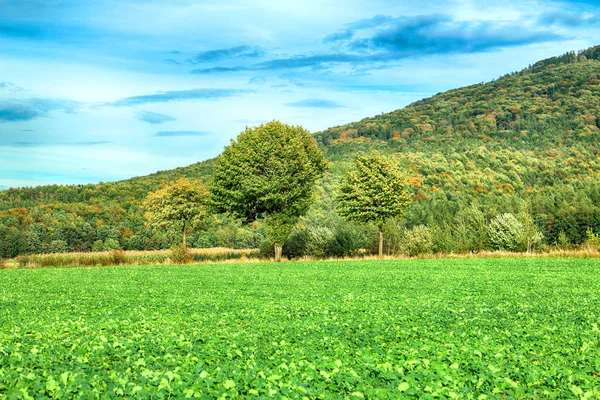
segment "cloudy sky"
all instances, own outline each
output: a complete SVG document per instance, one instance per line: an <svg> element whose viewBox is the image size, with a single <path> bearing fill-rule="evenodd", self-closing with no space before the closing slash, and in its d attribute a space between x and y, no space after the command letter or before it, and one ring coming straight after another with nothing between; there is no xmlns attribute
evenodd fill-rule
<svg viewBox="0 0 600 400"><path fill-rule="evenodd" d="M57 183L82 183L118 180L181 166L215 156L245 127L276 119L315 131L401 108L414 101L448 89L490 80L551 56L600 44L600 1L504 0L312 0L294 1L268 0L0 0L0 188Z"/></svg>

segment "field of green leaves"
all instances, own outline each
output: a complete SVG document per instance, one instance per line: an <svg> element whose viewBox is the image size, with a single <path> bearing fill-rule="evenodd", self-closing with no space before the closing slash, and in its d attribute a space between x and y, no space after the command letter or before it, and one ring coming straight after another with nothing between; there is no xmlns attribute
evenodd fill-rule
<svg viewBox="0 0 600 400"><path fill-rule="evenodd" d="M600 399L600 264L594 259L469 259L461 260L371 261L296 263L264 263L170 266L0 270L0 398L111 398L117 396L147 398L287 397L292 398L577 398Z"/></svg>

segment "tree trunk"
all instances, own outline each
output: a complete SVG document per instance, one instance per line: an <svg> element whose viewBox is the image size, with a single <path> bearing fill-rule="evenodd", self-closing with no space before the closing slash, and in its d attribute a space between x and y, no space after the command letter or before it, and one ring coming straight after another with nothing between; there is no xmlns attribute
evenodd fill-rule
<svg viewBox="0 0 600 400"><path fill-rule="evenodd" d="M275 245L274 243L275 257L275 261L277 262L281 261L282 253L282 245L280 245L276 243Z"/></svg>
<svg viewBox="0 0 600 400"><path fill-rule="evenodd" d="M379 259L382 259L383 257L383 231L380 227L379 234Z"/></svg>
<svg viewBox="0 0 600 400"><path fill-rule="evenodd" d="M181 233L183 233L183 244L184 248L187 248L187 243L186 234L185 230Z"/></svg>

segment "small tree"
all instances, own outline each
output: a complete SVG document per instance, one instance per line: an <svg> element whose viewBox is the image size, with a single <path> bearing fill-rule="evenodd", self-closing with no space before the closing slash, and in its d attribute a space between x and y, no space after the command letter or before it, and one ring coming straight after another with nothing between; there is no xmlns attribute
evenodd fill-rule
<svg viewBox="0 0 600 400"><path fill-rule="evenodd" d="M404 253L412 257L418 255L431 253L434 246L433 234L427 226L423 225L419 225L412 228L405 233L404 241L402 245L402 249Z"/></svg>
<svg viewBox="0 0 600 400"><path fill-rule="evenodd" d="M179 179L174 183L166 186L148 195L144 204L146 211L145 216L149 225L156 228L169 229L176 230L182 234L183 238L182 246L187 247L187 235L193 231L199 229L206 220L208 216L208 209L207 205L208 197L208 192L204 186L199 182L192 182L187 179Z"/></svg>
<svg viewBox="0 0 600 400"><path fill-rule="evenodd" d="M535 252L536 247L540 245L543 239L543 234L538 229L533 219L531 212L531 204L524 202L521 207L518 217L519 221L522 223L523 227L521 234L519 238L520 250L526 249L527 253Z"/></svg>
<svg viewBox="0 0 600 400"><path fill-rule="evenodd" d="M356 157L354 165L346 173L343 178L339 193L336 198L340 214L351 220L368 223L375 223L379 230L379 257L383 257L383 231L386 220L393 217L402 217L406 208L410 203L411 196L407 188L408 184L406 177L402 174L397 166L377 152Z"/></svg>
<svg viewBox="0 0 600 400"><path fill-rule="evenodd" d="M519 240L523 235L524 228L522 223L511 213L505 213L497 216L490 221L488 228L488 233L490 241L496 249L512 251L519 251Z"/></svg>
<svg viewBox="0 0 600 400"><path fill-rule="evenodd" d="M311 203L315 181L323 176L328 164L309 132L299 126L290 126L277 121L273 121L255 128L248 128L227 146L214 165L212 192L214 205L218 212L228 212L248 222L265 217L265 234L274 247L276 261L281 260L282 246L300 217L305 214Z"/></svg>

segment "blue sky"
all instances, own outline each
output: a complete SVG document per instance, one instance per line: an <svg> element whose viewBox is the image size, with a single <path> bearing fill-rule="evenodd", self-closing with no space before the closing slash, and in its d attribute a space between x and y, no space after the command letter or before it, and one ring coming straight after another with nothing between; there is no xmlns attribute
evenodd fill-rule
<svg viewBox="0 0 600 400"><path fill-rule="evenodd" d="M548 57L600 44L600 0L587 1L487 0L412 1L396 0L307 0L296 2L268 0L194 1L180 0L0 0L0 188L59 183L82 183L118 180L185 165L217 155L245 127L276 119L316 131L393 110L445 90L493 79Z"/></svg>

